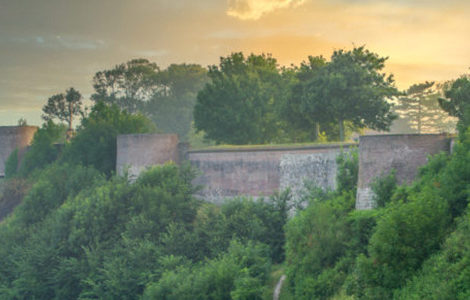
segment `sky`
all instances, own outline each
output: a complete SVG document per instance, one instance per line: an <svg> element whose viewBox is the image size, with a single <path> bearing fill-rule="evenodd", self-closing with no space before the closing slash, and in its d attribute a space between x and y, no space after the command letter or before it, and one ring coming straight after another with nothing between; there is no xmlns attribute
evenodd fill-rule
<svg viewBox="0 0 470 300"><path fill-rule="evenodd" d="M218 63L220 57L239 51L247 53L271 53L281 65L298 64L310 55L322 55L328 58L334 50L364 45L370 50L388 58L386 71L394 74L397 86L404 90L410 85L428 80L439 81L452 79L470 71L470 1L464 0L207 0L0 0L0 125L16 125L19 118L26 118L28 124L41 125L41 109L51 95L63 92L72 85L88 99L93 91L91 82L95 73L134 58L147 58L164 68L172 63L196 63L206 66Z"/></svg>

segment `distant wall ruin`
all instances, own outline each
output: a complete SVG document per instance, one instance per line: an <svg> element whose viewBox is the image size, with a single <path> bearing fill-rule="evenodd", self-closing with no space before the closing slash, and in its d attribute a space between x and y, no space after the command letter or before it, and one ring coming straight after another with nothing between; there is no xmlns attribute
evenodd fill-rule
<svg viewBox="0 0 470 300"><path fill-rule="evenodd" d="M39 128L35 126L0 126L0 177L5 177L5 164L8 158L12 152L16 149L18 149L18 156L20 162L27 148L31 143L35 133Z"/></svg>

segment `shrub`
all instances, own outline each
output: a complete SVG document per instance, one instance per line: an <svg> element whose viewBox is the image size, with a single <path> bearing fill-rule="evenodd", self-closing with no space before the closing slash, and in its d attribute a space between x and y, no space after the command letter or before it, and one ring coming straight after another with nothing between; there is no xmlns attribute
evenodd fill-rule
<svg viewBox="0 0 470 300"><path fill-rule="evenodd" d="M375 179L371 184L371 188L374 194L373 199L377 208L385 207L387 203L389 203L397 187L396 170L392 169L389 174Z"/></svg>
<svg viewBox="0 0 470 300"><path fill-rule="evenodd" d="M338 166L336 179L337 181L337 191L341 193L341 192L346 191L352 191L356 193L358 177L359 162L358 149L353 149L348 152L343 152L339 155L336 160Z"/></svg>
<svg viewBox="0 0 470 300"><path fill-rule="evenodd" d="M67 129L66 125L58 124L60 125L54 124L51 120L42 126L35 134L31 145L28 151L26 152L19 168L19 175L23 177L28 177L34 170L42 169L56 160L60 154L61 148L56 145L56 143L64 143L65 137L65 133Z"/></svg>
<svg viewBox="0 0 470 300"><path fill-rule="evenodd" d="M8 179L13 177L17 175L18 167L18 162L19 164L18 157L18 149L15 149L8 157L6 161L5 162L5 178Z"/></svg>
<svg viewBox="0 0 470 300"><path fill-rule="evenodd" d="M437 196L433 188L428 188L415 195L414 194L409 203L395 203L387 207L386 211L378 219L376 229L370 240L368 250L370 258L360 257L357 262L354 281L359 285L354 289L356 293L363 291L365 296L369 295L386 295L388 299L394 289L399 288L420 268L423 261L438 250L447 232L450 220L447 203ZM365 298L374 299L369 296Z"/></svg>

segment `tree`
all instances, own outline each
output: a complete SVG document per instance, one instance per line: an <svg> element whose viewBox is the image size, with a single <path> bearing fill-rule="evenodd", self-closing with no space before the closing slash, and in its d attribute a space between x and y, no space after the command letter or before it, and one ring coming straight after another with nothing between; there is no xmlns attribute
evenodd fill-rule
<svg viewBox="0 0 470 300"><path fill-rule="evenodd" d="M64 122L68 123L68 128L67 135L69 139L72 135L73 129L72 125L74 116L83 116L82 101L82 95L72 87L67 90L65 94L56 94L49 98L47 104L43 108L43 113L42 118L46 121L57 119Z"/></svg>
<svg viewBox="0 0 470 300"><path fill-rule="evenodd" d="M146 103L144 112L157 125L159 129L165 132L177 133L182 140L187 140L193 120L193 111L196 100L197 94L208 81L207 70L201 66L196 64L172 64L167 69L160 71L159 76L160 84L166 88L159 89L163 92L157 93Z"/></svg>
<svg viewBox="0 0 470 300"><path fill-rule="evenodd" d="M440 97L443 86L444 85L426 81L426 82L410 86L405 95L398 98L399 103L395 108L395 110L403 120L407 121L408 125L419 133L427 133L451 131L455 124L452 119L443 111L439 104L438 99Z"/></svg>
<svg viewBox="0 0 470 300"><path fill-rule="evenodd" d="M287 120L291 127L305 130L310 133L310 140L317 140L320 133L320 127L319 120L321 116L316 116L305 114L303 105L302 104L302 97L306 89L307 89L309 80L326 64L326 60L322 56L317 57L309 56L307 61L302 62L299 68L294 69L295 82L291 87L291 92L289 97L280 113L283 118Z"/></svg>
<svg viewBox="0 0 470 300"><path fill-rule="evenodd" d="M131 114L126 111L122 111L115 105L108 106L103 103L98 103L92 109L88 117L83 119L76 136L65 148L61 158L61 162L77 165L92 166L107 175L111 175L116 169L116 160L117 150L116 139L118 134L151 133L156 131L154 124L141 114Z"/></svg>
<svg viewBox="0 0 470 300"><path fill-rule="evenodd" d="M97 72L93 79L93 85L95 92L90 98L96 102L103 102L107 104L115 104L121 109L133 113L141 109L144 103L153 97L156 91L161 88L158 78L159 67L154 63L152 63L146 59L134 59L124 63L117 65L112 69Z"/></svg>
<svg viewBox="0 0 470 300"><path fill-rule="evenodd" d="M462 126L467 127L470 123L470 80L467 76L463 76L454 82L449 90L444 92L445 98L439 98L439 103L443 110L447 112L451 116L457 117L459 120L459 125L462 129Z"/></svg>
<svg viewBox="0 0 470 300"><path fill-rule="evenodd" d="M116 105L122 110L126 110L131 113L141 112L151 119L162 132L177 133L184 140L186 139L193 120L193 108L196 101L197 92L202 88L207 81L207 70L199 65L195 64L172 64L167 69L161 70L156 64L144 59L135 59L115 66L113 69L97 72L93 78L95 92L91 97L92 101Z"/></svg>
<svg viewBox="0 0 470 300"><path fill-rule="evenodd" d="M331 61L317 71L305 84L300 100L300 111L308 118L321 123L336 122L339 126L340 140L344 142L345 122L349 121L357 128L369 127L378 130L388 130L396 116L391 110L392 105L386 100L399 94L395 87L393 76L381 72L385 66L385 62L387 59L367 50L362 46L349 51L338 50L333 53Z"/></svg>
<svg viewBox="0 0 470 300"><path fill-rule="evenodd" d="M278 134L278 119L275 113L275 103L282 94L282 77L277 66L277 61L269 55L251 55L246 57L241 53L231 53L230 57L221 57L219 66L214 65L209 67L208 77L212 80L198 94L194 112L195 126L198 132L202 130L206 133L206 137L214 140L218 143L245 144L266 143L275 140Z"/></svg>

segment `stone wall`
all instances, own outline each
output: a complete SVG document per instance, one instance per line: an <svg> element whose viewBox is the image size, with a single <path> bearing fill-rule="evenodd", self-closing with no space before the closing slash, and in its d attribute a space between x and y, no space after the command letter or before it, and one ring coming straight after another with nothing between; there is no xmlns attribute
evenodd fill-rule
<svg viewBox="0 0 470 300"><path fill-rule="evenodd" d="M169 161L179 163L178 138L177 134L128 134L126 135L119 135L117 138L117 154L116 163L117 173L121 175L127 170L130 178L135 178L144 169L153 165L162 164Z"/></svg>
<svg viewBox="0 0 470 300"><path fill-rule="evenodd" d="M20 162L27 148L30 144L38 128L34 126L0 126L0 177L3 177L5 174L5 163L11 153L16 149L18 149L18 157Z"/></svg>
<svg viewBox="0 0 470 300"><path fill-rule="evenodd" d="M214 203L219 203L228 197L243 195L256 197L261 196L268 196L277 191L281 191L289 187L293 192L294 198L298 197L299 193L302 189L305 181L310 181L320 187L334 189L336 184L336 156L344 149L349 149L353 144L343 145L322 145L302 147L277 147L255 148L240 148L198 151L189 151L187 157L193 166L200 172L194 183L203 187L198 196Z"/></svg>
<svg viewBox="0 0 470 300"><path fill-rule="evenodd" d="M451 138L444 134L405 134L401 135L385 135L361 136L359 142L359 173L357 194L356 201L356 209L370 209L374 207L373 196L370 185L374 180L382 176L389 174L392 169L395 169L397 178L399 184L409 183L417 176L419 166L426 164L428 155L433 155L443 151L449 152L450 147Z"/></svg>

